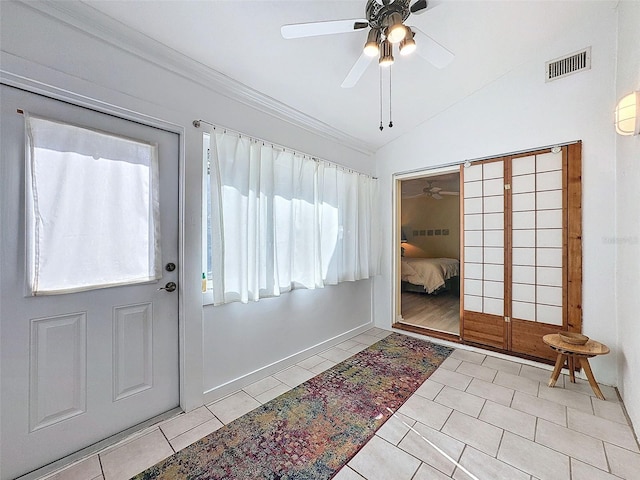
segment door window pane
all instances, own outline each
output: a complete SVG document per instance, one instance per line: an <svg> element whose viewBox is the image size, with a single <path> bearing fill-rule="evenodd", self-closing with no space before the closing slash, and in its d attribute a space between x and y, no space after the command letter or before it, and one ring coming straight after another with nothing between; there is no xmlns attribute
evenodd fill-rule
<svg viewBox="0 0 640 480"><path fill-rule="evenodd" d="M25 114L27 138L26 167L27 265L28 288L31 295L56 294L153 281L161 277L157 145L31 116Z"/></svg>

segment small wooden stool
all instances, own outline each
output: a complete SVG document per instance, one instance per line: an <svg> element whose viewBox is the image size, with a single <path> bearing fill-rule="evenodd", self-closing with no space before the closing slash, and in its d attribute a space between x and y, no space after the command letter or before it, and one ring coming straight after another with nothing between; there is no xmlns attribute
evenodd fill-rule
<svg viewBox="0 0 640 480"><path fill-rule="evenodd" d="M559 377L560 372L566 361L570 374L570 381L575 384L575 362L578 361L584 370L590 385L597 397L602 400L606 400L594 377L589 363L588 358L609 353L610 349L605 345L601 343L590 339L583 345L577 345L564 342L560 337L558 333L548 334L543 337L544 343L548 345L554 350L558 352L554 370L548 384L549 387L554 387Z"/></svg>

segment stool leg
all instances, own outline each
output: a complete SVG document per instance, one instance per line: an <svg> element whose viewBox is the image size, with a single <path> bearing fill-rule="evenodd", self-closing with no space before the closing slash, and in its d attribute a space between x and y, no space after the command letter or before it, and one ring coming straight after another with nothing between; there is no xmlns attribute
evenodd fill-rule
<svg viewBox="0 0 640 480"><path fill-rule="evenodd" d="M606 400L600 389L594 377L587 358L585 357L579 357L581 365L584 370L590 385L597 397L602 400Z"/></svg>
<svg viewBox="0 0 640 480"><path fill-rule="evenodd" d="M570 376L570 381L575 384L575 359L574 355L568 355L568 365Z"/></svg>
<svg viewBox="0 0 640 480"><path fill-rule="evenodd" d="M561 370L564 364L565 358L567 356L561 353L558 354L553 372L548 384L549 387L554 387L558 379Z"/></svg>

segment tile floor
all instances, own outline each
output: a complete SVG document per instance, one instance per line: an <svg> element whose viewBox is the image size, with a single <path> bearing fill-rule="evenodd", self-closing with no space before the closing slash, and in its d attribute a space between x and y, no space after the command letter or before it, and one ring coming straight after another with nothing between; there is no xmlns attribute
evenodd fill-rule
<svg viewBox="0 0 640 480"><path fill-rule="evenodd" d="M598 400L585 380L572 385L564 374L554 389L545 386L551 373L547 370L458 348L336 476L334 480L407 480L474 479L431 447L432 442L479 480L595 480L640 479L640 450L614 388L601 386L607 401ZM368 331L245 388L223 399L166 421L67 468L44 477L50 480L122 480L134 475L179 450L386 336L389 332L374 328Z"/></svg>

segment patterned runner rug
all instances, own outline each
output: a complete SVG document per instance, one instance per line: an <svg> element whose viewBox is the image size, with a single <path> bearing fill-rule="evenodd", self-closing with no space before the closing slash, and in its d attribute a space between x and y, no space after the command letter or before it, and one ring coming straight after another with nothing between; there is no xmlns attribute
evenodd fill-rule
<svg viewBox="0 0 640 480"><path fill-rule="evenodd" d="M366 443L391 415L387 409L397 410L448 356L453 349L399 334L393 333L382 340L295 388L230 423L136 476L135 479L247 480L251 479L272 480L320 480L332 478Z"/></svg>

